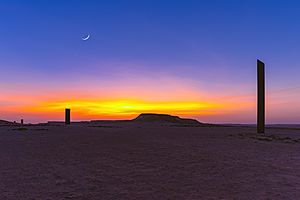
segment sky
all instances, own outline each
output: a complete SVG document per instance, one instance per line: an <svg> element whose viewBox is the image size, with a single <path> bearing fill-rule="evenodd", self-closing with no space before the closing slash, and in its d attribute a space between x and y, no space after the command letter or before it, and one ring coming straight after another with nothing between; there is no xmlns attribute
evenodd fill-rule
<svg viewBox="0 0 300 200"><path fill-rule="evenodd" d="M246 1L228 0L224 1L210 0L193 1L189 0L135 0L80 1L36 0L0 0L0 119L18 121L22 118L27 122L33 123L64 119L64 108L71 108L72 120L111 119L130 119L141 113L165 113L198 119L200 121L214 123L256 123L256 60L260 58L266 65L266 123L300 123L300 61L299 57L300 47L300 2L288 0L284 1L274 1L258 0ZM81 40L90 34L88 41Z"/></svg>

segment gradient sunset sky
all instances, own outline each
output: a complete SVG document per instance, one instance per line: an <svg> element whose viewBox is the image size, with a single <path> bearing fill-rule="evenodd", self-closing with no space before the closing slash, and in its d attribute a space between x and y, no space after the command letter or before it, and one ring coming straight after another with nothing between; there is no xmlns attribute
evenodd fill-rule
<svg viewBox="0 0 300 200"><path fill-rule="evenodd" d="M22 117L27 122L41 122L64 119L64 108L71 107L73 120L106 119L130 119L143 112L167 113L187 117L192 117L204 122L219 123L256 123L256 59L260 59L266 63L267 82L267 123L300 123L300 117L300 24L300 1L234 1L230 0L218 1L210 0L188 1L145 0L69 1L32 1L0 0L0 119L19 121ZM90 34L90 39L85 42L81 39Z"/></svg>

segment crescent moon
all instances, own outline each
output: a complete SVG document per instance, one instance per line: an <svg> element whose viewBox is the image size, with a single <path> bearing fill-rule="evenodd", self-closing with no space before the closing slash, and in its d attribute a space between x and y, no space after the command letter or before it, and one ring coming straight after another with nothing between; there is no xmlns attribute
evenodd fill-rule
<svg viewBox="0 0 300 200"><path fill-rule="evenodd" d="M85 41L89 39L90 37L90 35L89 35L86 37L81 39Z"/></svg>

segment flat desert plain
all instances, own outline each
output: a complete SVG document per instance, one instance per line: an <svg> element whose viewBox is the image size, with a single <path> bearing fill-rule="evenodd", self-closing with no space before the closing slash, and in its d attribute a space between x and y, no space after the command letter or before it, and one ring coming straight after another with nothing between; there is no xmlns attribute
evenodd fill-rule
<svg viewBox="0 0 300 200"><path fill-rule="evenodd" d="M69 125L50 125L52 124L26 126L14 125L0 127L0 200L29 200L37 199L41 200L76 199L181 199L299 199L300 195L300 128L279 128L273 127L267 130L265 135L257 135L255 127L206 127L170 126L158 124L124 123L76 123Z"/></svg>

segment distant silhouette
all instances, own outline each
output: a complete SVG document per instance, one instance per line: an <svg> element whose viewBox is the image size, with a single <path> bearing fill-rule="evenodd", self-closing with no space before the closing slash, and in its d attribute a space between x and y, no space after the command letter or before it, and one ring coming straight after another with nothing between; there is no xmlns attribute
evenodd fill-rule
<svg viewBox="0 0 300 200"><path fill-rule="evenodd" d="M257 102L257 132L260 133L264 133L265 131L265 65L262 61L258 60L257 61Z"/></svg>
<svg viewBox="0 0 300 200"><path fill-rule="evenodd" d="M181 124L192 125L201 125L203 124L194 119L181 118L177 116L174 116L166 114L145 113L142 113L136 118L131 121L137 122L141 122L146 123L144 122L165 123Z"/></svg>
<svg viewBox="0 0 300 200"><path fill-rule="evenodd" d="M22 118L21 120L21 124L25 123L24 122Z"/></svg>
<svg viewBox="0 0 300 200"><path fill-rule="evenodd" d="M70 124L70 110L71 109L67 108L65 110L65 124Z"/></svg>

